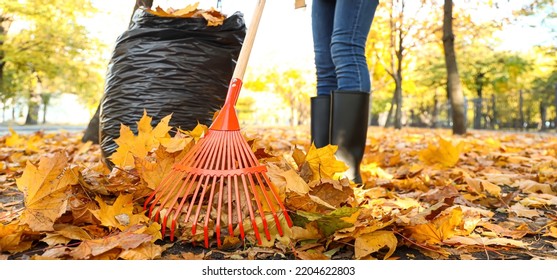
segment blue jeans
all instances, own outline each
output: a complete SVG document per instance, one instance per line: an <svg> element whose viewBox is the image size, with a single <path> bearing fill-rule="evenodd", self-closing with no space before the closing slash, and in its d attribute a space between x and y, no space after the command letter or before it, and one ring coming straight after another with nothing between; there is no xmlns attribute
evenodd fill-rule
<svg viewBox="0 0 557 280"><path fill-rule="evenodd" d="M365 47L367 38L379 0L313 0L312 7L312 25L317 81L317 95L328 95L334 90L346 90L370 93L371 87L369 73L365 55Z"/></svg>

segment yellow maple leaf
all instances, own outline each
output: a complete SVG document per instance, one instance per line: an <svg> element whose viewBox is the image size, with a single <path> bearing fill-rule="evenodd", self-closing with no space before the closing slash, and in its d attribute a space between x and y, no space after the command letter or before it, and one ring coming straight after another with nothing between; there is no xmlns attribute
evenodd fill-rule
<svg viewBox="0 0 557 280"><path fill-rule="evenodd" d="M27 224L32 230L39 231L52 231L54 223L66 210L68 199L67 191L70 186L78 182L77 170L68 166L69 159L64 153L60 152L55 154L41 157L38 167L28 162L20 179L16 179L18 189L24 193L24 198L25 208L20 219L21 224Z"/></svg>
<svg viewBox="0 0 557 280"><path fill-rule="evenodd" d="M356 238L354 247L355 251L355 258L360 259L380 250L385 247L386 247L390 250L385 254L384 259L388 259L394 252L397 246L398 242L396 237L393 232L389 231L377 231L362 235Z"/></svg>
<svg viewBox="0 0 557 280"><path fill-rule="evenodd" d="M164 249L162 246L156 245L152 243L142 243L139 247L123 251L119 256L121 258L127 260L152 260L160 258Z"/></svg>
<svg viewBox="0 0 557 280"><path fill-rule="evenodd" d="M138 123L138 132L137 137L129 127L122 124L120 128L120 137L114 140L114 141L118 146L115 153L112 154L110 158L114 164L120 167L135 167L135 161L134 157L140 158L144 158L154 149L158 148L162 139L170 138L168 133L172 127L168 125L172 115L165 116L154 129L151 125L152 117L147 116L147 112L145 111Z"/></svg>
<svg viewBox="0 0 557 280"><path fill-rule="evenodd" d="M344 162L337 160L335 156L335 152L337 151L338 147L334 145L328 145L324 147L320 148L316 148L314 144L312 144L306 156L306 161L309 165L310 169L313 174L312 180L317 180L321 178L332 179L336 173L342 173L348 170L348 166Z"/></svg>
<svg viewBox="0 0 557 280"><path fill-rule="evenodd" d="M25 149L28 152L38 152L39 150L38 144L42 139L42 137L38 135L32 135L29 137L24 136L20 136L17 132L10 127L9 130L11 135L7 137L4 144L8 147Z"/></svg>
<svg viewBox="0 0 557 280"><path fill-rule="evenodd" d="M6 251L11 253L15 253L22 252L29 249L32 245L32 241L28 241L22 242L21 238L24 230L24 227L14 223L6 225L0 224L0 253Z"/></svg>
<svg viewBox="0 0 557 280"><path fill-rule="evenodd" d="M23 146L21 145L25 144L25 138L21 137L10 127L9 129L10 133L10 136L7 137L5 141L5 145L8 147L14 147Z"/></svg>
<svg viewBox="0 0 557 280"><path fill-rule="evenodd" d="M111 206L107 205L100 197L95 198L99 205L100 209L91 211L96 218L100 220L102 225L104 226L117 228L123 231L131 226L137 225L143 222L149 221L148 217L142 214L133 214L133 194L128 194L126 195L120 195Z"/></svg>
<svg viewBox="0 0 557 280"><path fill-rule="evenodd" d="M548 233L544 234L544 236L549 236L555 238L557 238L557 227L551 226Z"/></svg>
<svg viewBox="0 0 557 280"><path fill-rule="evenodd" d="M143 181L147 183L147 187L153 190L158 186L164 177L169 173L176 162L180 161L181 156L176 157L169 153L165 152L159 148L154 154L155 158L151 157L145 159L137 158L136 161L136 168L140 177Z"/></svg>
<svg viewBox="0 0 557 280"><path fill-rule="evenodd" d="M429 144L428 148L425 149L419 152L419 159L424 162L428 164L434 164L438 163L445 167L451 167L455 166L459 159L461 153L463 149L464 143L460 142L454 145L452 142L441 137L438 137L438 145L433 144Z"/></svg>
<svg viewBox="0 0 557 280"><path fill-rule="evenodd" d="M427 223L408 227L411 232L411 236L419 242L431 244L440 244L445 240L457 235L467 234L468 232L462 228L463 220L463 210L459 207L454 207L450 213L440 215L433 220Z"/></svg>
<svg viewBox="0 0 557 280"><path fill-rule="evenodd" d="M192 130L191 131L187 131L186 134L190 136L197 142L201 137L207 133L208 127L205 125L198 123L196 127Z"/></svg>
<svg viewBox="0 0 557 280"><path fill-rule="evenodd" d="M289 191L293 191L299 194L306 194L308 193L310 189L308 184L292 169L291 169L278 174L281 176L285 178L286 180L286 190Z"/></svg>

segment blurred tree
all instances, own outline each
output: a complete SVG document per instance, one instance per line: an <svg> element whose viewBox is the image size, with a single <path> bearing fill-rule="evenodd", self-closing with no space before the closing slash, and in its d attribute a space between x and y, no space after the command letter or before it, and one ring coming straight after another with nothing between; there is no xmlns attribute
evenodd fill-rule
<svg viewBox="0 0 557 280"><path fill-rule="evenodd" d="M372 77L376 77L377 65L381 65L383 71L391 77L394 84L390 106L385 126L389 126L393 123L395 128L399 129L402 127L403 107L403 100L404 72L408 69L409 65L407 58L412 49L428 40L432 40L434 32L432 28L435 17L427 11L433 11L427 8L427 1L418 1L393 0L385 2L381 2L374 20L374 26L369 34L366 49L367 55ZM411 13L407 8L407 4L412 8ZM394 111L394 122L391 121ZM375 86L377 80L373 79Z"/></svg>
<svg viewBox="0 0 557 280"><path fill-rule="evenodd" d="M291 69L281 70L274 68L255 73L253 72L248 73L251 77L247 79L243 87L254 92L261 92L266 91L274 93L280 96L290 111L290 126L296 126L305 123L309 116L309 104L310 96L315 93L315 88L314 79L308 77L313 77L311 74L299 69Z"/></svg>
<svg viewBox="0 0 557 280"><path fill-rule="evenodd" d="M77 94L83 99L90 99L97 96L103 81L100 69L100 50L101 45L98 40L91 38L81 20L93 14L95 10L90 1L86 0L65 1L61 0L27 0L23 1L0 1L0 17L4 23L9 22L8 28L4 28L0 49L3 54L2 61L2 72L7 69L11 72L9 80L3 74L1 78L3 95L25 96L29 102L29 114L26 123L30 124L38 122L38 108L42 94L60 93L64 92ZM18 86L6 85L7 81L18 84ZM6 92L17 88L19 92ZM17 22L18 30L13 28Z"/></svg>

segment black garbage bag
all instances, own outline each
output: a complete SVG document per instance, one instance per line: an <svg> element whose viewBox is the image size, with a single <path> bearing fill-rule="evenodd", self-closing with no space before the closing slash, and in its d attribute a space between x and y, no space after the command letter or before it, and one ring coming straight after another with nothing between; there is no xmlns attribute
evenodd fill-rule
<svg viewBox="0 0 557 280"><path fill-rule="evenodd" d="M139 8L134 14L130 27L117 40L108 68L103 99L100 104L99 123L99 137L103 159L109 167L114 167L108 158L118 148L114 140L118 138L121 124L128 126L137 134L137 123L146 109L148 115L153 117L152 126L156 125L164 117L173 114L169 125L190 131L199 123L210 125L214 114L223 106L227 91L246 32L245 22L242 13L238 12L228 17L221 26L207 26L207 21L202 18L172 18L155 16Z"/></svg>

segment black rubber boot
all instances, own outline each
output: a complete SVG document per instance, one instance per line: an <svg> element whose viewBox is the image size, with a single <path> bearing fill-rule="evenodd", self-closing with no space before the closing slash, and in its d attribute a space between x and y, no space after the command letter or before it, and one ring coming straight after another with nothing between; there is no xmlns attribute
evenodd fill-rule
<svg viewBox="0 0 557 280"><path fill-rule="evenodd" d="M311 141L315 144L316 148L320 148L330 144L330 121L331 99L330 95L319 95L311 98Z"/></svg>
<svg viewBox="0 0 557 280"><path fill-rule="evenodd" d="M361 185L362 181L360 171L360 165L363 158L365 147L368 126L369 104L370 93L355 91L335 91L332 93L331 104L331 144L339 146L335 157L347 164L349 168L345 174L350 180Z"/></svg>

